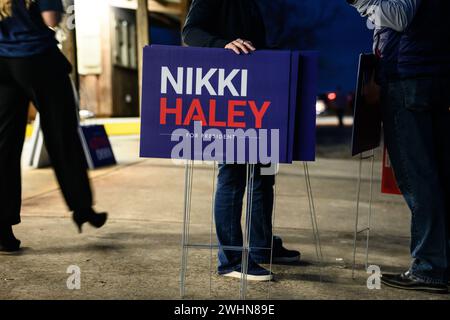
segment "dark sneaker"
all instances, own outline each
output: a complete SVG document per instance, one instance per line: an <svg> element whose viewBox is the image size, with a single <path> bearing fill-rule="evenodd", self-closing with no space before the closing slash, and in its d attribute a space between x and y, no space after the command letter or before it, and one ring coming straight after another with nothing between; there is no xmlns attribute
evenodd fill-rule
<svg viewBox="0 0 450 320"><path fill-rule="evenodd" d="M381 279L382 283L387 286L399 289L407 290L422 291L431 293L435 293L444 294L448 293L448 289L446 285L442 284L431 284L424 282L420 280L415 277L408 271L408 272L399 275L387 274L383 275Z"/></svg>
<svg viewBox="0 0 450 320"><path fill-rule="evenodd" d="M289 250L283 247L274 250L273 259L273 263L275 264L292 263L296 263L300 262L301 257L301 253L298 251L293 250Z"/></svg>
<svg viewBox="0 0 450 320"><path fill-rule="evenodd" d="M274 242L273 263L277 264L288 263L297 263L299 262L301 258L301 254L299 251L291 250L286 249L283 245L283 241L280 237L276 236L274 236Z"/></svg>
<svg viewBox="0 0 450 320"><path fill-rule="evenodd" d="M258 257L252 256L252 259L256 262L262 264L269 264L272 262L274 264L281 264L298 263L301 258L301 254L299 251L291 250L286 249L283 245L283 241L280 237L274 236L273 249L273 258L270 262L270 256L264 257Z"/></svg>
<svg viewBox="0 0 450 320"><path fill-rule="evenodd" d="M273 280L273 273L254 263L252 263L248 270L247 279L248 281L263 282L267 282ZM240 267L236 271L232 271L227 273L219 273L220 276L227 277L241 279L243 276L243 274Z"/></svg>

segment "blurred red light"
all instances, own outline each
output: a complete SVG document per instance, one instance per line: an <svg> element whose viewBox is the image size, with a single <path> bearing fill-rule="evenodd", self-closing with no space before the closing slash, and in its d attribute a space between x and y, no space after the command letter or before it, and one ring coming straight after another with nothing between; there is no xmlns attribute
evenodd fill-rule
<svg viewBox="0 0 450 320"><path fill-rule="evenodd" d="M328 100L332 101L336 100L337 96L337 94L335 93L329 93L327 97L328 99Z"/></svg>

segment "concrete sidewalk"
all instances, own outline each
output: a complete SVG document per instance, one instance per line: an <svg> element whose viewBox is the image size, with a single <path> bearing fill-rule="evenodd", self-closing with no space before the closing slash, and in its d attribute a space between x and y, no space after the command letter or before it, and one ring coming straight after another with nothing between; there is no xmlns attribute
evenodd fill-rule
<svg viewBox="0 0 450 320"><path fill-rule="evenodd" d="M0 256L0 299L179 299L179 275L184 178L184 168L164 160L144 160L138 158L138 137L114 137L112 143L120 164L116 167L91 172L92 181L96 191L97 209L110 212L110 220L102 230L94 230L87 226L83 235L77 234L50 170L36 170L24 169L23 223L15 229L26 250L18 256ZM319 148L320 159L310 167L319 220L325 263L322 268L316 261L302 164L283 166L277 181L276 233L283 237L287 247L302 250L303 262L296 266L275 266L276 281L270 284L249 284L249 298L267 299L269 289L272 298L279 299L448 299L449 296L404 292L384 287L380 290L368 290L366 284L368 275L364 270L364 236L360 237L356 278L352 280L351 268L357 168L358 162L343 155L342 144L339 153L335 147ZM374 220L369 263L381 266L382 272L403 271L409 266L409 213L400 197L380 195L380 181L376 178L375 187ZM187 293L189 298L198 299L220 298L225 299L239 299L239 281L220 278L213 273L216 264L215 253L211 272L209 250L190 250ZM211 197L214 170L212 166L200 166L195 170L191 234L193 242L210 243ZM67 269L71 264L81 267L82 289L73 291L66 288ZM368 209L368 165L364 165L363 214ZM377 177L382 165L377 161ZM360 222L362 227L366 220L364 214Z"/></svg>

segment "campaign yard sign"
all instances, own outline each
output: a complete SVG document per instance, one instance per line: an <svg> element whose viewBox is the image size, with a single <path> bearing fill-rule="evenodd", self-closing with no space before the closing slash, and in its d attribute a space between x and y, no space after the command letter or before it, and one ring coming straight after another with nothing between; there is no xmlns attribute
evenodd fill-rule
<svg viewBox="0 0 450 320"><path fill-rule="evenodd" d="M102 125L83 125L79 128L82 145L86 156L87 163L90 169L94 169L109 166L115 165L116 161L112 147L104 126Z"/></svg>
<svg viewBox="0 0 450 320"><path fill-rule="evenodd" d="M309 58L302 59L301 52L279 51L260 51L247 55L238 56L229 50L164 46L153 46L144 48L144 65L142 95L141 157L157 158L185 159L229 163L290 163L294 160L314 160L315 152L314 142L315 118L316 77L312 77L312 83L306 93L299 85L300 69L304 63L313 64L317 62L313 59ZM303 132L297 128L299 119L305 121L298 113L299 108L305 115L304 119L312 119L311 132ZM301 147L294 145L307 139L313 139ZM304 94L314 96L301 102ZM296 134L302 134L301 138L296 138ZM305 70L315 71L313 67Z"/></svg>
<svg viewBox="0 0 450 320"><path fill-rule="evenodd" d="M355 156L379 147L381 142L381 130L382 126L380 90L378 85L375 83L375 79L377 62L377 57L373 54L360 54L359 67L356 92L352 143L352 155Z"/></svg>

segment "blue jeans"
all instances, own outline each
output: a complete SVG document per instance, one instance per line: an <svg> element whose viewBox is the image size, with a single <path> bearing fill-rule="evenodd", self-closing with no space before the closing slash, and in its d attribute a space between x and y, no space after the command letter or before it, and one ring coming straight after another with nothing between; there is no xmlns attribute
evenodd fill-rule
<svg viewBox="0 0 450 320"><path fill-rule="evenodd" d="M243 237L241 223L243 204L243 199L245 194L247 183L247 165L219 165L219 170L216 197L215 198L215 219L217 236L220 246L231 246L242 247L243 243ZM254 174L253 195L251 218L250 243L250 258L251 262L266 257L270 257L270 250L272 242L272 217L274 198L274 191L275 177L261 175L261 166L256 166ZM219 251L219 273L226 273L238 270L241 264L242 252L234 250L225 250L221 248Z"/></svg>
<svg viewBox="0 0 450 320"><path fill-rule="evenodd" d="M410 271L416 277L428 283L447 283L450 257L449 243L450 199L450 101L448 97L450 91L450 79L443 78L431 79L424 78L390 81L383 88L383 118L386 143L399 186L412 213L411 236L411 253L413 261Z"/></svg>

